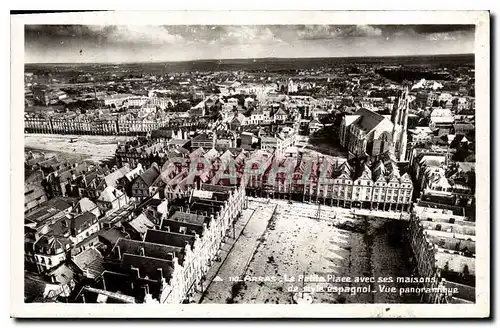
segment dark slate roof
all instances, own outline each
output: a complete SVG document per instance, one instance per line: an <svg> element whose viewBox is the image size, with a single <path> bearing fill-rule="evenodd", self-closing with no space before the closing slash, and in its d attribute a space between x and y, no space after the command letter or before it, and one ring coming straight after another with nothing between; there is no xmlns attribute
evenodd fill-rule
<svg viewBox="0 0 500 328"><path fill-rule="evenodd" d="M145 241L154 243L158 244L167 245L184 248L187 243L193 246L194 242L194 236L183 234L171 232L156 230L149 229L146 234Z"/></svg>
<svg viewBox="0 0 500 328"><path fill-rule="evenodd" d="M31 302L37 298L43 296L45 289L46 283L43 279L32 276L30 274L26 274L24 278L24 292L25 302Z"/></svg>
<svg viewBox="0 0 500 328"><path fill-rule="evenodd" d="M203 224L206 220L205 216L199 215L195 213L190 213L178 211L176 211L172 216L168 218L168 220L175 221L182 223L187 223L193 225L203 226Z"/></svg>
<svg viewBox="0 0 500 328"><path fill-rule="evenodd" d="M191 201L193 202L189 205L190 207L190 211L194 212L205 213L206 211L206 215L215 214L220 211L223 205L222 201L209 200L199 199L196 199Z"/></svg>
<svg viewBox="0 0 500 328"><path fill-rule="evenodd" d="M227 186L216 185L208 184L204 184L201 186L201 190L216 192L223 193L227 193L229 196L229 192L235 189L235 187Z"/></svg>
<svg viewBox="0 0 500 328"><path fill-rule="evenodd" d="M169 129L165 130L161 129L157 130L155 130L151 132L151 137L154 138L172 138L174 134L174 131Z"/></svg>
<svg viewBox="0 0 500 328"><path fill-rule="evenodd" d="M154 258L148 257L129 254L124 254L122 260L121 264L121 268L125 270L129 270L130 273L133 274L132 268L138 268L139 270L140 278L144 278L146 277L151 280L159 280L163 276L168 283L170 281L173 271L173 263L170 261ZM160 268L163 272L161 274Z"/></svg>
<svg viewBox="0 0 500 328"><path fill-rule="evenodd" d="M26 176L25 177L25 183L29 183L40 184L44 179L44 175L42 171L38 170L36 171L34 171L30 174Z"/></svg>
<svg viewBox="0 0 500 328"><path fill-rule="evenodd" d="M144 250L144 256L166 260L172 261L172 259L169 253L174 253L180 260L183 256L183 248L153 243L122 238L120 238L116 243L113 248L111 252L111 257L118 259L118 246L123 257L126 253L134 255L140 255L140 249L143 248Z"/></svg>
<svg viewBox="0 0 500 328"><path fill-rule="evenodd" d="M153 166L148 169L140 176L142 180L147 184L145 185L151 186L155 180L156 180L160 173L160 172L156 166Z"/></svg>
<svg viewBox="0 0 500 328"><path fill-rule="evenodd" d="M72 207L72 205L64 200L58 197L59 198L54 198L44 203L43 205L46 205L61 211L66 210Z"/></svg>
<svg viewBox="0 0 500 328"><path fill-rule="evenodd" d="M360 115L360 117L352 124L355 124L361 128L368 133L369 132L373 130L377 125L385 119L383 116L367 109L361 108L354 114L356 115Z"/></svg>
<svg viewBox="0 0 500 328"><path fill-rule="evenodd" d="M197 225L186 223L182 223L182 222L166 219L162 221L162 230L179 233L181 233L181 228L185 228L186 232L184 233L191 235L198 234L199 236L203 235L204 229L202 225ZM207 219L207 225L209 221L209 218L205 218Z"/></svg>
<svg viewBox="0 0 500 328"><path fill-rule="evenodd" d="M118 229L114 227L113 227L109 229L102 229L98 231L98 235L102 238L104 239L111 244L115 244L120 238L128 237L128 233L124 232L120 229Z"/></svg>
<svg viewBox="0 0 500 328"><path fill-rule="evenodd" d="M93 213L89 212L86 212L82 214L75 217L71 219L71 228L77 230L81 228L84 229L88 228L92 223L92 221L97 218L96 217Z"/></svg>

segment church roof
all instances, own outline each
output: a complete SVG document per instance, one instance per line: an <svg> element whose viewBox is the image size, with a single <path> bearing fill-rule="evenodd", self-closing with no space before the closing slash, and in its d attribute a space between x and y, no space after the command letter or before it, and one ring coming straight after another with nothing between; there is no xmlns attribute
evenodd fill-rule
<svg viewBox="0 0 500 328"><path fill-rule="evenodd" d="M359 118L352 124L355 124L365 131L367 133L371 131L377 127L380 123L386 119L386 118L381 115L367 109L363 108L360 108L355 114L355 115L359 115Z"/></svg>

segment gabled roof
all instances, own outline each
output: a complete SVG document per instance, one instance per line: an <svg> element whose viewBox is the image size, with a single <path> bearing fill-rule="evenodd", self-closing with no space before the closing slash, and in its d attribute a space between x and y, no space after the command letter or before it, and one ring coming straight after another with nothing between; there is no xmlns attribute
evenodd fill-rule
<svg viewBox="0 0 500 328"><path fill-rule="evenodd" d="M100 201L108 202L112 202L121 197L124 195L121 191L111 186L108 186L102 191L98 199Z"/></svg>
<svg viewBox="0 0 500 328"><path fill-rule="evenodd" d="M153 165L148 169L140 176L141 178L148 187L152 185L153 183L158 177L160 173L160 172L157 166Z"/></svg>
<svg viewBox="0 0 500 328"><path fill-rule="evenodd" d="M123 167L114 171L109 174L104 178L107 186L109 186L116 187L117 183L118 180L124 177L125 177L125 175L131 171L129 167L127 166L123 166Z"/></svg>
<svg viewBox="0 0 500 328"><path fill-rule="evenodd" d="M87 197L83 197L76 205L76 206L79 210L80 213L88 212L93 210L96 209L97 205L88 198Z"/></svg>
<svg viewBox="0 0 500 328"><path fill-rule="evenodd" d="M85 229L89 227L96 218L96 216L91 212L88 211L72 218L70 222L71 222L71 229L74 229L78 231L80 229Z"/></svg>
<svg viewBox="0 0 500 328"><path fill-rule="evenodd" d="M87 249L76 255L72 259L73 263L81 270L84 272L87 270L91 271L89 273L96 275L101 273L105 270L102 265L103 257L101 253L93 247Z"/></svg>
<svg viewBox="0 0 500 328"><path fill-rule="evenodd" d="M360 108L355 114L355 115L359 115L358 119L353 123L360 127L362 129L367 133L371 132L374 129L383 121L386 119L386 118L379 114L364 108Z"/></svg>
<svg viewBox="0 0 500 328"><path fill-rule="evenodd" d="M154 227L154 223L150 221L144 213L142 213L134 219L128 222L128 225L141 234L141 235L147 232L148 230L149 229Z"/></svg>
<svg viewBox="0 0 500 328"><path fill-rule="evenodd" d="M214 158L219 156L219 152L216 149L212 148L203 155L204 158L208 160L210 160L214 159Z"/></svg>
<svg viewBox="0 0 500 328"><path fill-rule="evenodd" d="M274 114L275 116L280 115L289 115L281 108L279 108Z"/></svg>

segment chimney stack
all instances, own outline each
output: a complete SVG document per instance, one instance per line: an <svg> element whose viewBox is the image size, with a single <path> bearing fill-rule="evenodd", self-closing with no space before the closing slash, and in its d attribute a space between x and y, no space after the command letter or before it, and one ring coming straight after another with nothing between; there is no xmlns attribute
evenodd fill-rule
<svg viewBox="0 0 500 328"><path fill-rule="evenodd" d="M120 246L116 246L118 254L118 255L119 260L123 259L121 257L121 251Z"/></svg>
<svg viewBox="0 0 500 328"><path fill-rule="evenodd" d="M161 268L156 269L158 270L160 278L159 281L162 281L164 277L163 273L163 269Z"/></svg>

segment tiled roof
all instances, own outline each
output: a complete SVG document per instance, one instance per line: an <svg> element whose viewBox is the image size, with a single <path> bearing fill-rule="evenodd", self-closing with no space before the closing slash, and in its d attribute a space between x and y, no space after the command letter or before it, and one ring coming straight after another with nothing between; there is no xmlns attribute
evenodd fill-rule
<svg viewBox="0 0 500 328"><path fill-rule="evenodd" d="M93 247L87 249L72 257L72 261L83 271L87 269L92 270L98 269L98 268L102 267L102 263L103 257L100 252ZM101 273L105 270L103 267ZM99 265L100 262L100 267Z"/></svg>

